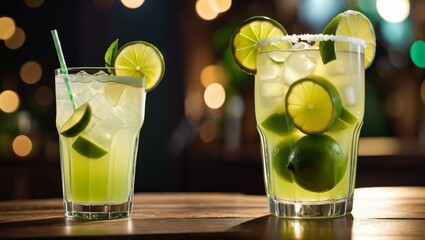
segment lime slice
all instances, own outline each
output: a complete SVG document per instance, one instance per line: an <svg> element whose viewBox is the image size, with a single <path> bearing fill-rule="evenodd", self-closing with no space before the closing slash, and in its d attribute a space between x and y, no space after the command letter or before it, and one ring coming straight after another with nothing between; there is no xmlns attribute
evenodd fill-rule
<svg viewBox="0 0 425 240"><path fill-rule="evenodd" d="M364 61L364 66L366 70L371 64L375 56L376 46L376 39L374 30L373 26L368 18L363 14L357 11L349 10L341 13L332 19L324 29L323 34L330 35L353 37L362 39L366 42L366 47L364 51L365 60ZM336 55L335 51L338 50L342 51L344 50L348 50L348 45L345 43L337 42L335 45L335 41L323 41L319 43L319 47L323 62L325 64L336 59Z"/></svg>
<svg viewBox="0 0 425 240"><path fill-rule="evenodd" d="M102 147L95 143L89 140L85 137L80 135L75 141L72 146L75 151L76 151L83 156L87 157L88 158L96 159L101 157L108 153L108 151Z"/></svg>
<svg viewBox="0 0 425 240"><path fill-rule="evenodd" d="M285 112L281 113L276 112L271 115L260 124L266 129L270 131L280 135L284 135L289 133L293 130L295 129L292 123L288 118L287 114Z"/></svg>
<svg viewBox="0 0 425 240"><path fill-rule="evenodd" d="M342 102L337 89L329 81L322 77L314 75L310 75L295 82L289 87L285 104L288 115L296 127L305 134L320 134L325 132L330 129L339 117L342 110Z"/></svg>
<svg viewBox="0 0 425 240"><path fill-rule="evenodd" d="M276 21L267 17L261 16L255 16L242 22L236 29L232 37L231 43L232 53L236 62L242 70L250 74L256 74L256 63L258 51L257 43L261 40L287 35L286 31L282 25ZM268 44L264 47L263 51L281 49L287 49L291 47L291 43L284 41L277 41L279 42Z"/></svg>
<svg viewBox="0 0 425 240"><path fill-rule="evenodd" d="M66 137L73 137L77 135L85 129L90 121L92 115L92 111L89 103L87 101L86 103L77 108L71 116L64 124L61 128L59 133Z"/></svg>
<svg viewBox="0 0 425 240"><path fill-rule="evenodd" d="M165 65L163 57L159 50L151 44L143 41L135 41L126 44L120 48L116 56L114 61L115 73L118 76L129 76L141 78L146 77L146 91L151 91L159 84L163 77L165 69Z"/></svg>

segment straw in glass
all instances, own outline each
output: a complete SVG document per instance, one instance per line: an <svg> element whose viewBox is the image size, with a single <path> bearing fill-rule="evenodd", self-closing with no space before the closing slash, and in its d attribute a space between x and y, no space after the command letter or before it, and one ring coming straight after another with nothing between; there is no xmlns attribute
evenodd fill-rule
<svg viewBox="0 0 425 240"><path fill-rule="evenodd" d="M68 74L68 72L65 60L63 54L59 39L56 28L55 29L51 31L51 32L54 42L58 57L63 75L64 75L65 84L67 88L70 99L74 110L76 109L76 105L74 99L69 81Z"/></svg>

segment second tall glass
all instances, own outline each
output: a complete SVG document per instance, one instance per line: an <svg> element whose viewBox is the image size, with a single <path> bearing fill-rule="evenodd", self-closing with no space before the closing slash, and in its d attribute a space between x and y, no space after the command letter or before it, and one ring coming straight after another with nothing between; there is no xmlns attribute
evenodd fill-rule
<svg viewBox="0 0 425 240"><path fill-rule="evenodd" d="M259 51L257 61L257 72L255 78L255 109L257 126L260 133L266 190L269 200L270 212L276 216L296 218L318 218L341 216L351 211L355 182L358 142L364 113L365 91L365 77L363 47L353 42L344 43L343 51L336 51L336 60L323 65L317 41L314 47L302 41L286 51Z"/></svg>

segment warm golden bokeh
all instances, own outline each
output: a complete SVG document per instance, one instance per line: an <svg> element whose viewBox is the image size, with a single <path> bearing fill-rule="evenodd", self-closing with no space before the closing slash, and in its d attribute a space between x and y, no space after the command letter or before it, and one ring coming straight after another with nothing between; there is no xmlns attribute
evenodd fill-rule
<svg viewBox="0 0 425 240"><path fill-rule="evenodd" d="M15 154L21 157L23 157L27 156L31 153L33 145L32 146L32 142L30 138L24 135L19 135L13 140L12 147Z"/></svg>
<svg viewBox="0 0 425 240"><path fill-rule="evenodd" d="M28 84L34 84L38 82L41 78L42 74L42 68L39 63L38 63L34 61L29 61L22 65L22 66L20 70L20 76L23 81Z"/></svg>
<svg viewBox="0 0 425 240"><path fill-rule="evenodd" d="M205 87L213 83L219 83L225 85L227 81L227 76L226 72L221 65L209 65L202 69L201 74L200 76L202 85Z"/></svg>
<svg viewBox="0 0 425 240"><path fill-rule="evenodd" d="M15 22L12 18L8 17L0 17L0 39L2 40L6 40L13 36L15 32L16 28Z"/></svg>
<svg viewBox="0 0 425 240"><path fill-rule="evenodd" d="M41 6L45 1L46 0L24 0L25 4L29 7L34 8Z"/></svg>
<svg viewBox="0 0 425 240"><path fill-rule="evenodd" d="M215 122L211 120L206 120L208 121L203 122L200 127L199 136L202 141L206 143L208 143L212 142L216 138L217 132L217 127Z"/></svg>
<svg viewBox="0 0 425 240"><path fill-rule="evenodd" d="M144 0L121 0L121 3L126 7L131 9L135 9L140 7L144 2Z"/></svg>
<svg viewBox="0 0 425 240"><path fill-rule="evenodd" d="M0 93L0 109L5 112L7 113L11 113L15 112L18 108L20 104L20 100L18 94L15 92L11 90L7 90Z"/></svg>
<svg viewBox="0 0 425 240"><path fill-rule="evenodd" d="M221 107L224 104L226 96L224 88L221 84L217 83L211 83L205 90L204 95L204 99L205 103L209 108L213 109L217 109Z"/></svg>
<svg viewBox="0 0 425 240"><path fill-rule="evenodd" d="M10 49L17 49L21 47L25 42L26 36L24 30L18 27L16 27L15 33L11 37L6 40L5 41L5 45Z"/></svg>

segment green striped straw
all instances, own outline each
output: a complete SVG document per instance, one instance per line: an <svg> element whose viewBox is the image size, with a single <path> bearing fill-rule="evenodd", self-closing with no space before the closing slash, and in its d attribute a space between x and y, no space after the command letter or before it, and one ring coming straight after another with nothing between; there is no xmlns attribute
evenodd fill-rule
<svg viewBox="0 0 425 240"><path fill-rule="evenodd" d="M51 31L51 32L54 42L58 57L63 75L64 75L65 82L72 105L72 106L74 110L76 109L76 105L74 99L69 81L67 68L63 54L59 39L56 28L55 29Z"/></svg>

